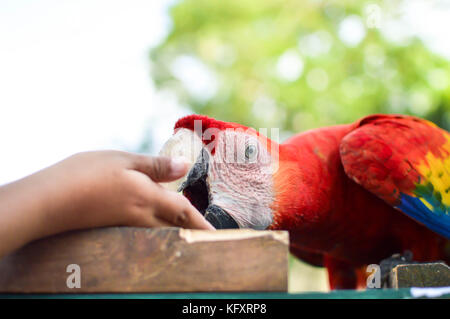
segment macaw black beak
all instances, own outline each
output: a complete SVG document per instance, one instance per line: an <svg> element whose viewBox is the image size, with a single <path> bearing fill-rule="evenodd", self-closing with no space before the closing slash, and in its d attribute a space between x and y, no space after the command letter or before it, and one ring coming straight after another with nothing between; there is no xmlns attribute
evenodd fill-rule
<svg viewBox="0 0 450 319"><path fill-rule="evenodd" d="M182 191L184 196L188 198L193 206L197 208L212 225L217 229L240 228L236 222L225 210L218 206L210 203L211 199L207 178L209 169L209 153L203 148L198 157L196 162L191 169L188 174L186 181L182 183L178 191Z"/></svg>
<svg viewBox="0 0 450 319"><path fill-rule="evenodd" d="M222 229L239 228L238 224L236 222L225 210L220 207L216 205L209 205L204 216L206 220L210 222L216 229Z"/></svg>

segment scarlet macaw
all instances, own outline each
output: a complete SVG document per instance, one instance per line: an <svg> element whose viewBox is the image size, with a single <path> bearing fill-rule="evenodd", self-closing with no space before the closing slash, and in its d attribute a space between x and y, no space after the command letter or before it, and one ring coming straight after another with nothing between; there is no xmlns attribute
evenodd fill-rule
<svg viewBox="0 0 450 319"><path fill-rule="evenodd" d="M193 166L179 189L216 228L245 228L283 230L289 230L292 253L307 263L328 268L330 288L354 289L365 284L365 266L389 257L393 254L409 250L417 261L450 260L450 134L432 123L416 117L396 115L371 115L348 125L340 125L316 129L298 134L279 144L269 139L253 129L234 123L219 121L202 115L190 115L179 120L175 126L175 133L162 150L163 155L193 155ZM195 128L201 122L200 132Z"/></svg>

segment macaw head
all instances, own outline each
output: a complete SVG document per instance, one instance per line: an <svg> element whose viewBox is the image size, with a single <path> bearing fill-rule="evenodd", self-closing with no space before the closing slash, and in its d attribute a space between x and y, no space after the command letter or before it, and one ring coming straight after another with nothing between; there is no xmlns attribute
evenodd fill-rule
<svg viewBox="0 0 450 319"><path fill-rule="evenodd" d="M190 201L205 217L215 228L243 228L266 229L274 223L274 177L278 164L278 144L253 129L239 124L219 121L205 116L197 115L191 115L180 119L176 124L173 136L166 142L159 155L174 157L183 156L191 162L191 167L187 175L181 180L169 184L168 187L183 193Z"/></svg>

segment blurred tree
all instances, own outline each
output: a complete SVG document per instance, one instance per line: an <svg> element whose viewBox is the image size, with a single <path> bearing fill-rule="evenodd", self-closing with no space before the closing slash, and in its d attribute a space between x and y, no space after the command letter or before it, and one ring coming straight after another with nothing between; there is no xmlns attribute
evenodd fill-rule
<svg viewBox="0 0 450 319"><path fill-rule="evenodd" d="M166 40L151 52L153 78L158 88L174 90L182 103L190 106L193 111L228 121L232 121L255 127L279 127L289 133L320 126L351 122L365 115L378 112L412 114L430 119L446 129L450 129L450 89L450 69L448 60L434 54L416 37L410 36L392 40L395 28L389 28L387 15L395 22L395 13L401 1L367 1L349 0L344 1L294 0L232 0L222 1L200 0L185 0L176 3L171 9L173 28Z"/></svg>

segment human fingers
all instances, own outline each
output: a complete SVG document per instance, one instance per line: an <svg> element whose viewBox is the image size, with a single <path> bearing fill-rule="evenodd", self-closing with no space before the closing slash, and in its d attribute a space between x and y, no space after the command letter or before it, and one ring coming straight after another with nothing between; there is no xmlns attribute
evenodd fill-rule
<svg viewBox="0 0 450 319"><path fill-rule="evenodd" d="M174 192L161 188L161 193L157 198L155 214L157 218L163 219L176 226L187 228L198 229L213 230L215 229L191 203L183 196Z"/></svg>
<svg viewBox="0 0 450 319"><path fill-rule="evenodd" d="M180 178L186 174L188 169L188 164L186 160L181 157L177 158L173 158L162 156L157 156L153 157L141 155L137 155L134 161L133 169L134 169L148 176L155 182L169 182Z"/></svg>

